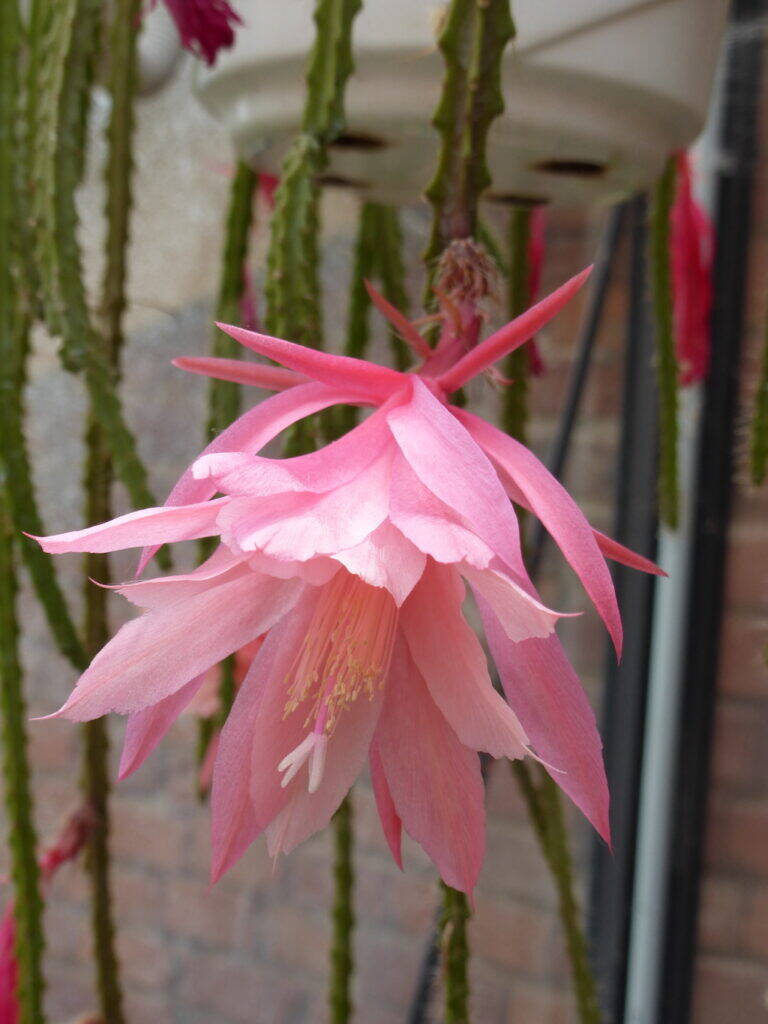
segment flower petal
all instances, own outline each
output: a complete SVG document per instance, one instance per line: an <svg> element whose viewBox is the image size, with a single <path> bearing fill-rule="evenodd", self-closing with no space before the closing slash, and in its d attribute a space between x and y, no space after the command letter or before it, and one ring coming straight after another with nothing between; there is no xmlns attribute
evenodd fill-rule
<svg viewBox="0 0 768 1024"><path fill-rule="evenodd" d="M238 359L211 357L180 357L172 361L174 366L185 371L217 379L275 391L281 391L297 385L309 382L309 378L291 370L266 364L249 362Z"/></svg>
<svg viewBox="0 0 768 1024"><path fill-rule="evenodd" d="M401 610L401 628L413 660L434 701L462 744L474 750L487 752L495 757L519 758L525 756L529 739L510 707L494 689L488 673L486 658L478 639L463 617L462 606L464 588L456 570L430 561L422 578Z"/></svg>
<svg viewBox="0 0 768 1024"><path fill-rule="evenodd" d="M120 781L136 771L157 746L184 709L190 703L205 681L206 673L202 673L174 693L147 708L129 715L125 732L118 776Z"/></svg>
<svg viewBox="0 0 768 1024"><path fill-rule="evenodd" d="M592 710L577 676L567 658L558 638L554 635L546 639L533 639L515 643L509 640L494 613L481 594L477 597L489 646L500 675L508 701L518 716L535 750L554 780L583 812L606 842L610 842L609 797L602 756L602 745Z"/></svg>
<svg viewBox="0 0 768 1024"><path fill-rule="evenodd" d="M515 642L536 637L543 638L553 634L558 619L573 615L554 612L506 575L494 569L477 570L469 566L462 566L460 570L467 581L484 596L498 616L508 638Z"/></svg>
<svg viewBox="0 0 768 1024"><path fill-rule="evenodd" d="M359 543L383 522L388 513L391 453L386 451L367 470L349 483L326 493L277 494L262 498L232 498L218 519L224 542L243 551L260 550L275 558L304 561L319 555L331 555L354 546Z"/></svg>
<svg viewBox="0 0 768 1024"><path fill-rule="evenodd" d="M333 734L329 737L322 780L316 792L309 793L306 772L300 772L288 786L289 800L267 830L268 851L273 856L281 852L288 853L306 839L326 826L360 773L367 757L382 704L383 688L378 686L371 700L363 693L348 707L341 712ZM304 723L304 711L298 710L292 716ZM283 756L291 751L293 744L283 749Z"/></svg>
<svg viewBox="0 0 768 1024"><path fill-rule="evenodd" d="M285 492L327 492L351 481L368 467L383 451L386 446L395 447L384 416L378 410L360 425L337 440L309 454L287 459L270 459L243 452L221 453L202 456L193 466L193 473L196 479L210 477L216 481L217 489L228 494L262 496Z"/></svg>
<svg viewBox="0 0 768 1024"><path fill-rule="evenodd" d="M384 401L394 392L403 387L404 380L403 375L396 371L380 365L347 356L329 354L312 348L218 322L218 327L235 340L254 351L315 380L334 387L354 389L374 404Z"/></svg>
<svg viewBox="0 0 768 1024"><path fill-rule="evenodd" d="M666 577L667 573L652 561L642 556L605 534L593 528L593 534L598 546L605 557L631 568L654 575Z"/></svg>
<svg viewBox="0 0 768 1024"><path fill-rule="evenodd" d="M389 518L392 524L423 553L442 563L452 563L465 562L479 568L486 568L494 558L494 553L483 540L476 536L469 525L451 508L434 495L419 479L403 457L399 456L393 462Z"/></svg>
<svg viewBox="0 0 768 1024"><path fill-rule="evenodd" d="M242 574L250 571L245 556L233 554L225 545L219 545L212 555L203 563L190 573L131 582L109 587L138 607L145 609L162 608L178 600L190 597L228 580L236 574Z"/></svg>
<svg viewBox="0 0 768 1024"><path fill-rule="evenodd" d="M107 522L76 531L36 539L47 553L77 552L108 552L150 544L196 539L217 534L216 517L227 498L187 505L151 508L132 512Z"/></svg>
<svg viewBox="0 0 768 1024"><path fill-rule="evenodd" d="M448 394L460 388L473 378L530 339L566 305L587 280L593 268L589 267L570 279L548 296L483 341L460 359L448 370L439 377L437 383Z"/></svg>
<svg viewBox="0 0 768 1024"><path fill-rule="evenodd" d="M169 696L200 674L274 625L295 603L302 587L299 581L283 581L250 573L162 608L147 612L124 625L115 636L96 656L65 704L53 717L64 717L76 721L86 721L114 711L128 713L139 711Z"/></svg>
<svg viewBox="0 0 768 1024"><path fill-rule="evenodd" d="M375 738L370 747L369 761L372 786L379 816L385 838L397 866L403 871L401 843L402 823L396 810L382 766L378 743Z"/></svg>
<svg viewBox="0 0 768 1024"><path fill-rule="evenodd" d="M248 411L214 439L201 454L237 451L256 453L285 429L305 417L335 404L360 402L359 395L346 389L332 389L315 382L295 387L267 399ZM209 479L196 480L190 466L176 483L165 503L166 506L178 506L205 501L215 494L216 483ZM137 571L138 575L161 544L154 544L143 551Z"/></svg>
<svg viewBox="0 0 768 1024"><path fill-rule="evenodd" d="M286 696L285 678L310 621L316 598L310 591L282 621L270 631L238 691L234 704L221 733L214 770L211 794L211 837L212 851L211 880L214 884L240 857L257 836L279 811L287 800L287 792L282 787L277 765L291 743L299 741L301 730L296 724L297 715L282 719ZM252 786L260 786L257 801L251 799Z"/></svg>
<svg viewBox="0 0 768 1024"><path fill-rule="evenodd" d="M517 518L491 463L466 430L430 392L421 380L413 377L413 392L411 401L400 405L388 412L387 416L390 427L407 462L425 486L442 501L463 517L477 535L515 572L524 574Z"/></svg>
<svg viewBox="0 0 768 1024"><path fill-rule="evenodd" d="M376 587L384 587L389 591L398 607L402 605L422 575L426 561L425 555L388 522L384 522L358 545L335 554L333 558L350 572Z"/></svg>
<svg viewBox="0 0 768 1024"><path fill-rule="evenodd" d="M405 645L402 641L396 648L376 736L383 768L395 807L405 829L424 849L435 864L445 883L471 895L483 862L485 842L484 788L477 754L461 744L437 708Z"/></svg>
<svg viewBox="0 0 768 1024"><path fill-rule="evenodd" d="M567 560L578 576L610 633L618 656L622 645L622 626L613 582L590 525L573 499L559 482L526 447L478 417L460 409L452 409L456 418L465 425L475 439L511 479L533 511L553 537Z"/></svg>

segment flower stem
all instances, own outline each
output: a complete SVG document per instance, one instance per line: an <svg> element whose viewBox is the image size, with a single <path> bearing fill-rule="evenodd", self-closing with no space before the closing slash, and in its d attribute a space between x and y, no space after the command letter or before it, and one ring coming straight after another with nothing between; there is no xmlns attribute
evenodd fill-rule
<svg viewBox="0 0 768 1024"><path fill-rule="evenodd" d="M573 869L560 794L555 783L547 773L538 766L532 770L525 761L514 761L512 768L522 791L543 854L550 869L557 890L560 917L564 930L576 997L580 1024L599 1024L601 1020L594 976L589 961L587 947L574 890ZM538 780L534 779L533 771L538 774Z"/></svg>
<svg viewBox="0 0 768 1024"><path fill-rule="evenodd" d="M334 817L334 877L335 885L332 915L333 923L333 937L331 953L331 980L329 996L331 1024L346 1024L352 1017L351 985L353 972L353 959L351 938L354 926L353 894L354 890L353 847L353 814L351 793L343 801Z"/></svg>
<svg viewBox="0 0 768 1024"><path fill-rule="evenodd" d="M659 510L661 518L673 529L677 527L679 498L678 459L678 365L676 356L673 317L673 297L670 254L670 216L675 194L676 174L676 162L673 155L668 161L664 171L653 191L649 229L649 254L651 293L655 327L657 376L659 400Z"/></svg>
<svg viewBox="0 0 768 1024"><path fill-rule="evenodd" d="M755 486L759 486L765 481L768 470L768 317L767 315L764 330L764 335L760 374L756 393L752 428L751 451L751 471L752 481Z"/></svg>
<svg viewBox="0 0 768 1024"><path fill-rule="evenodd" d="M443 907L440 925L444 964L445 994L445 1024L466 1024L469 1020L469 981L468 977L469 947L467 932L467 923L471 915L465 894L454 889L441 882L441 888L443 896Z"/></svg>
<svg viewBox="0 0 768 1024"><path fill-rule="evenodd" d="M0 492L0 728L2 737L5 801L11 862L15 924L15 955L18 968L17 995L20 1012L20 1024L41 1024L44 1019L42 1006L44 985L41 966L43 948L42 903L39 887L39 872L36 857L36 836L33 821L25 726L26 713L22 687L22 670L18 655L18 624L15 607L17 586L14 560L13 529L4 488Z"/></svg>

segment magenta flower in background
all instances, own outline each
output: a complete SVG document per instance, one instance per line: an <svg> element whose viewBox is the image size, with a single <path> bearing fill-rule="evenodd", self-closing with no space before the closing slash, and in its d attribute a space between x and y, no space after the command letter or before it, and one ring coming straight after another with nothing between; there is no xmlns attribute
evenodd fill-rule
<svg viewBox="0 0 768 1024"><path fill-rule="evenodd" d="M0 1024L16 1024L20 1019L20 1009L17 998L18 968L15 950L16 928L13 903L9 901L0 921ZM61 866L75 859L83 848L93 827L93 815L89 809L81 808L69 816L54 843L41 855L39 863L40 879L43 885L47 885Z"/></svg>
<svg viewBox="0 0 768 1024"><path fill-rule="evenodd" d="M183 47L203 59L210 65L214 63L219 50L229 48L235 43L235 25L243 23L234 9L224 0L163 0L177 27Z"/></svg>
<svg viewBox="0 0 768 1024"><path fill-rule="evenodd" d="M680 384L688 385L704 379L708 372L710 357L709 319L712 301L712 286L711 275L714 246L714 231L710 218L694 197L690 161L687 153L683 151L677 154L676 192L670 220L670 251L672 267L673 305L677 360L680 368Z"/></svg>
<svg viewBox="0 0 768 1024"><path fill-rule="evenodd" d="M656 567L592 528L567 492L528 449L476 416L449 404L449 396L532 336L565 305L587 278L588 270L476 346L480 318L471 302L453 303L437 347L431 351L413 326L372 290L374 300L423 360L417 372L403 373L368 362L321 352L231 326L222 329L281 368L212 358L178 360L185 369L282 391L245 414L214 440L177 483L164 507L130 513L104 525L40 540L46 552L107 551L143 545L142 568L162 543L216 535L220 544L207 562L188 574L128 583L116 589L145 612L124 626L95 658L58 715L80 722L114 711L129 715L122 773L135 769L199 692L212 665L259 637L266 636L243 681L218 745L212 788L213 878L218 878L262 832L272 854L287 851L326 825L368 759L382 827L398 864L402 827L423 846L447 883L470 894L476 882L484 853L484 797L478 750L499 757L538 759L608 841L608 794L594 714L554 631L559 615L542 604L523 563L514 502L540 518L577 574L621 651L621 621L605 556L653 573ZM342 402L376 409L357 428L315 453L282 460L258 456L264 445L301 418ZM468 587L477 603L506 700L493 688L486 654L462 613Z"/></svg>

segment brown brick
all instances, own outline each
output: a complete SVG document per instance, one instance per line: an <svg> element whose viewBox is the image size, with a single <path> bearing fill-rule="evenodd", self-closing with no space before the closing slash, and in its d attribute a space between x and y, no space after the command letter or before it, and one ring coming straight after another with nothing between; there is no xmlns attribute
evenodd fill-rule
<svg viewBox="0 0 768 1024"><path fill-rule="evenodd" d="M205 883L177 877L166 886L165 897L165 922L168 929L180 936L197 940L212 948L230 948L241 933L246 908L244 897L237 896L218 888L212 888Z"/></svg>
<svg viewBox="0 0 768 1024"><path fill-rule="evenodd" d="M743 943L745 952L768 967L768 883L756 888L750 888L745 905L745 916L743 930Z"/></svg>
<svg viewBox="0 0 768 1024"><path fill-rule="evenodd" d="M764 877L768 868L768 801L721 798L719 794L711 803L707 839L706 856L707 864L727 871L735 871Z"/></svg>
<svg viewBox="0 0 768 1024"><path fill-rule="evenodd" d="M507 1024L516 1024L523 1021L538 1024L576 1024L577 1017L572 997L568 993L556 991L545 985L533 985L517 981L513 986L507 1017Z"/></svg>
<svg viewBox="0 0 768 1024"><path fill-rule="evenodd" d="M768 580L765 569L768 564L768 529L762 524L758 526L736 527L730 533L726 567L726 601L731 608L742 609L765 614L768 610Z"/></svg>
<svg viewBox="0 0 768 1024"><path fill-rule="evenodd" d="M545 970L551 955L550 937L552 933L550 916L537 908L524 906L509 900L492 899L478 896L476 910L470 925L471 944L475 954L498 966L519 971L528 976L538 976Z"/></svg>
<svg viewBox="0 0 768 1024"><path fill-rule="evenodd" d="M715 723L713 769L713 784L724 792L740 793L746 795L759 795L765 792L768 785L768 759L765 738L768 733L768 702L721 700L718 704Z"/></svg>
<svg viewBox="0 0 768 1024"><path fill-rule="evenodd" d="M724 957L702 956L697 961L695 974L692 1024L763 1024L768 1008L765 995L768 990L768 972L766 968Z"/></svg>
<svg viewBox="0 0 768 1024"><path fill-rule="evenodd" d="M740 950L743 946L743 941L745 910L749 897L751 885L719 875L715 875L710 872L705 876L702 887L698 926L698 944L703 953L726 953Z"/></svg>
<svg viewBox="0 0 768 1024"><path fill-rule="evenodd" d="M729 610L724 617L720 643L719 684L721 692L732 696L761 698L768 701L768 668L765 661L765 648L768 643L768 617L737 613Z"/></svg>

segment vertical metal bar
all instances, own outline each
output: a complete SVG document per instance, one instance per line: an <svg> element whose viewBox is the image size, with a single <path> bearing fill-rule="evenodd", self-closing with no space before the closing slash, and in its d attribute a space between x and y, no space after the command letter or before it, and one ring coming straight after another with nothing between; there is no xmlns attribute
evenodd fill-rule
<svg viewBox="0 0 768 1024"><path fill-rule="evenodd" d="M711 367L705 393L698 477L698 497L686 635L681 717L685 724L685 744L678 752L672 834L670 840L662 988L656 1020L665 1024L688 1024L691 1004L713 719L715 706L727 531L731 504L734 445L754 170L757 154L756 126L764 29L756 20L766 14L766 0L736 0L728 42L717 203Z"/></svg>
<svg viewBox="0 0 768 1024"><path fill-rule="evenodd" d="M626 964L633 883L636 827L653 599L653 578L619 566L615 573L617 591L626 627L623 659L618 667L610 652L602 717L606 767L611 793L612 852L596 839L593 851L590 908L590 931L594 965L599 979L601 1002L606 1024L613 1024L621 1019L626 981ZM657 410L653 372L653 339L646 306L646 200L637 198L631 205L632 239L630 304L623 394L622 435L618 463L616 538L650 559L656 555L656 451Z"/></svg>

